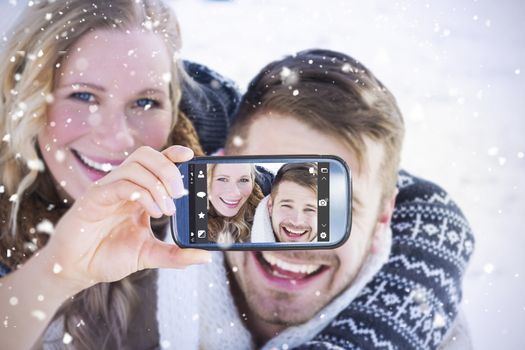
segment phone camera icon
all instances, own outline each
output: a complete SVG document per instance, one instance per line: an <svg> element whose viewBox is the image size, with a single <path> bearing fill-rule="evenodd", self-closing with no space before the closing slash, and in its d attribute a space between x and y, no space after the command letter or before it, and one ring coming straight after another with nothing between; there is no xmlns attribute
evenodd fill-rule
<svg viewBox="0 0 525 350"><path fill-rule="evenodd" d="M327 199L321 199L320 201L319 199L318 205L322 207L327 206L328 202L327 204Z"/></svg>

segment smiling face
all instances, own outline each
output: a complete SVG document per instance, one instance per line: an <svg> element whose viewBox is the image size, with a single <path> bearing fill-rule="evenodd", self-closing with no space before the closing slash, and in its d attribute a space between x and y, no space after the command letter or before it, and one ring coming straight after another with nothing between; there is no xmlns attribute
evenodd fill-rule
<svg viewBox="0 0 525 350"><path fill-rule="evenodd" d="M290 181L282 181L278 186L275 195L271 196L268 202L268 207L274 233L278 242L308 242L313 240L317 234L317 194L309 188Z"/></svg>
<svg viewBox="0 0 525 350"><path fill-rule="evenodd" d="M210 183L210 187L208 191L209 200L217 212L224 217L232 217L236 215L248 199L252 192L254 187L254 183L252 173L252 167L248 164L218 164L214 167Z"/></svg>
<svg viewBox="0 0 525 350"><path fill-rule="evenodd" d="M69 49L56 74L53 101L48 107L46 127L38 135L39 146L46 164L57 183L61 184L71 197L78 198L92 182L101 178L118 165L131 153L140 146L149 146L158 150L166 143L172 122L173 114L170 98L169 85L171 62L165 43L156 34L132 30L128 33L116 30L96 30L83 37Z"/></svg>
<svg viewBox="0 0 525 350"><path fill-rule="evenodd" d="M383 157L383 147L365 137L365 142L367 149L367 169L360 168L353 153L334 137L320 132L309 127L292 117L282 116L260 115L252 123L247 133L246 146L242 153L247 154L333 154L342 158L351 166L353 177L352 184L354 201L352 208L353 216L350 239L340 247L332 250L284 251L260 252L227 252L227 261L231 269L236 266L234 290L237 300L244 300L237 305L246 305L249 323L258 331L266 329L266 335L270 336L290 325L302 323L313 317L318 311L346 288L351 285L370 249L373 235L384 231L388 224L391 212L379 210L382 187L379 175L380 164ZM271 130L273 132L262 134L256 130ZM316 140L315 144L310 140Z"/></svg>

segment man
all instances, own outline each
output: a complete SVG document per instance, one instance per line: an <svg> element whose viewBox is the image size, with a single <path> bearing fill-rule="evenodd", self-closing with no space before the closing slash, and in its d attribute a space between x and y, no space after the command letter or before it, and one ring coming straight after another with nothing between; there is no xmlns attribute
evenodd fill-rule
<svg viewBox="0 0 525 350"><path fill-rule="evenodd" d="M188 324L198 318L199 326L195 343L185 345L206 348L247 348L262 347L266 349L312 348L370 348L403 349L470 348L469 340L462 322L457 321L461 279L473 247L472 233L461 212L439 187L399 171L401 147L404 132L403 121L394 97L362 64L343 54L325 50L309 50L269 64L252 81L242 101L226 144L225 153L230 155L285 154L332 154L343 158L351 168L353 176L352 228L349 240L337 249L312 251L226 252L224 266L222 254L217 254L201 275L189 297L176 293L184 301L175 307L161 310L159 328L178 329L169 316L177 313L180 327L178 339L189 339ZM188 285L189 277L176 280L165 288L161 271L159 282L160 293L172 294L176 285ZM198 305L192 305L187 299L198 293Z"/></svg>
<svg viewBox="0 0 525 350"><path fill-rule="evenodd" d="M251 234L251 242L308 242L316 240L317 236L317 163L290 163L282 166L278 171L273 181L270 195L262 199L257 208Z"/></svg>

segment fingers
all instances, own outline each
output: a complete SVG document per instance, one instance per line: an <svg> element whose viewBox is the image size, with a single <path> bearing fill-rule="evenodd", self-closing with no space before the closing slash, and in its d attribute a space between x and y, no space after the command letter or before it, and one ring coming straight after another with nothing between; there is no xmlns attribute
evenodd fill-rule
<svg viewBox="0 0 525 350"><path fill-rule="evenodd" d="M122 202L123 201L136 202L152 217L159 218L164 214L156 201L148 190L141 186L132 182L123 179L108 184L95 186L89 194L87 200L82 199L90 214L95 221L98 217L96 209L102 207L101 215L107 216L108 207ZM95 207L91 205L95 203Z"/></svg>
<svg viewBox="0 0 525 350"><path fill-rule="evenodd" d="M208 251L196 249L182 249L176 245L163 242L157 239L152 237L152 239L145 242L138 259L139 263L138 269L155 268L182 268L190 265L197 264L207 263L211 261L211 255Z"/></svg>
<svg viewBox="0 0 525 350"><path fill-rule="evenodd" d="M110 182L125 180L139 186L148 192L162 210L165 215L173 215L175 211L175 206L171 197L166 188L154 174L144 167L141 163L136 162L132 162L119 168L114 174L108 174L109 180L116 179Z"/></svg>
<svg viewBox="0 0 525 350"><path fill-rule="evenodd" d="M175 211L175 206L172 198L176 198L181 197L184 193L184 188L180 172L174 162L181 162L189 160L193 157L193 150L182 146L173 146L168 148L161 153L150 147L140 147L117 168L98 182L101 186L121 180L127 180L147 190L165 215L173 215Z"/></svg>

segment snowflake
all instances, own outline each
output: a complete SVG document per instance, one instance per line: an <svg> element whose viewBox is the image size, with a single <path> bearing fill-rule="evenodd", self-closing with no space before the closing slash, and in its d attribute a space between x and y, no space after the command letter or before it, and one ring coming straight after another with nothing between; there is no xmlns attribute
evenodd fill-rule
<svg viewBox="0 0 525 350"><path fill-rule="evenodd" d="M46 314L41 310L33 310L31 313L31 315L40 321L42 321L46 318Z"/></svg>
<svg viewBox="0 0 525 350"><path fill-rule="evenodd" d="M54 232L54 225L49 220L45 219L43 219L36 227L37 231L40 232L46 233L50 235L52 235Z"/></svg>
<svg viewBox="0 0 525 350"><path fill-rule="evenodd" d="M58 274L63 270L61 269L63 269L61 265L57 263L56 262L53 266L53 273Z"/></svg>
<svg viewBox="0 0 525 350"><path fill-rule="evenodd" d="M238 135L234 136L234 137L232 141L234 146L237 147L241 147L244 143L243 138Z"/></svg>
<svg viewBox="0 0 525 350"><path fill-rule="evenodd" d="M65 332L62 340L63 343L66 344L66 345L71 343L73 339L71 335L67 332Z"/></svg>
<svg viewBox="0 0 525 350"><path fill-rule="evenodd" d="M445 326L446 324L446 320L443 314L439 313L436 313L433 320L433 327L437 329L437 328L441 328Z"/></svg>

